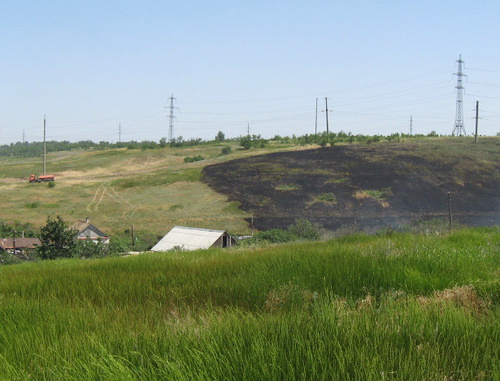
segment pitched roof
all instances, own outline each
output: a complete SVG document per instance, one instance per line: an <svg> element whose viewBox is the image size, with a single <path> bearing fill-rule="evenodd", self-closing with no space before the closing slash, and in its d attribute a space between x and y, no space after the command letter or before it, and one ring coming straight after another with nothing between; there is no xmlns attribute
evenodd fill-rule
<svg viewBox="0 0 500 381"><path fill-rule="evenodd" d="M95 233L98 236L104 238L108 238L108 236L100 230L97 228L86 219L87 220L78 220L76 224L75 224L70 228L77 230L77 236L79 236L83 233L87 231L91 231Z"/></svg>
<svg viewBox="0 0 500 381"><path fill-rule="evenodd" d="M220 237L226 233L224 230L212 230L179 226L175 226L172 230L159 241L150 251L166 251L178 248L185 250L190 250L205 249L211 247Z"/></svg>
<svg viewBox="0 0 500 381"><path fill-rule="evenodd" d="M15 248L19 249L36 248L34 247L41 244L40 238L15 238ZM13 238L3 238L1 239L0 240L0 248L5 249L3 250L10 249L14 249L14 242Z"/></svg>

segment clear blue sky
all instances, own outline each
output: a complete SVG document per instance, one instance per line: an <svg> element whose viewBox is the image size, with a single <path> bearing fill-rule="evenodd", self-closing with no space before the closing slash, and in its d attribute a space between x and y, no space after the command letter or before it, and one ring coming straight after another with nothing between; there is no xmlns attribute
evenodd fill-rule
<svg viewBox="0 0 500 381"><path fill-rule="evenodd" d="M157 140L168 135L168 99L172 93L176 99L174 133L175 137L212 139L220 129L229 137L244 135L249 124L251 133L265 136L314 133L316 97L319 99L318 130L325 130L325 96L328 100L331 130L368 134L384 134L409 131L409 119L412 114L414 133L451 134L455 120L456 60L462 55L468 80L465 84L464 118L467 134L473 132L475 102L480 101L480 133L494 135L500 131L500 6L499 0L483 1L407 1L403 0L255 1L49 0L3 0L0 4L0 144L21 141L24 133L26 141L40 141L43 137L43 116L47 114L47 139L52 140L118 141L118 124L122 126L122 140Z"/></svg>

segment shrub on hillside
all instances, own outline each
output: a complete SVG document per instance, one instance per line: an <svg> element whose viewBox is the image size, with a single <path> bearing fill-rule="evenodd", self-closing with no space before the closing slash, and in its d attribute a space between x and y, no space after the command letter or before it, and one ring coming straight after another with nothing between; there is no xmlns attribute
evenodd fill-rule
<svg viewBox="0 0 500 381"><path fill-rule="evenodd" d="M308 220L304 218L300 218L295 220L294 224L293 224L288 227L288 231L297 237L301 239L312 240L316 240L320 238L320 227L312 223Z"/></svg>
<svg viewBox="0 0 500 381"><path fill-rule="evenodd" d="M94 241L89 238L85 240L78 240L75 247L74 256L80 258L100 258L108 256L111 254L110 245L99 239L96 241Z"/></svg>
<svg viewBox="0 0 500 381"><path fill-rule="evenodd" d="M197 155L198 156L190 157L189 156L184 158L184 162L188 163L200 161L206 159L203 156Z"/></svg>
<svg viewBox="0 0 500 381"><path fill-rule="evenodd" d="M232 150L230 146L226 146L221 149L222 156L223 155L227 155L233 152L232 151Z"/></svg>
<svg viewBox="0 0 500 381"><path fill-rule="evenodd" d="M252 243L266 242L271 243L282 243L300 240L318 240L321 236L321 231L320 227L312 223L308 220L304 218L297 219L286 229L272 229L259 232L245 242Z"/></svg>
<svg viewBox="0 0 500 381"><path fill-rule="evenodd" d="M262 231L256 234L253 238L257 241L264 241L272 243L281 243L293 241L297 238L292 232L288 230L279 229L271 229L266 231Z"/></svg>
<svg viewBox="0 0 500 381"><path fill-rule="evenodd" d="M240 140L240 144L245 150L249 150L251 148L252 144L251 138L249 137L245 137Z"/></svg>

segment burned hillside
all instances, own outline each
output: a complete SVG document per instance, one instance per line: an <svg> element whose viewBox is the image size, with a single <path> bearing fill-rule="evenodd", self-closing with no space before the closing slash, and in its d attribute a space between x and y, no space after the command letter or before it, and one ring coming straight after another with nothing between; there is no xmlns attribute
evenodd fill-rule
<svg viewBox="0 0 500 381"><path fill-rule="evenodd" d="M452 146L443 143L435 144L398 143L393 142L374 145L347 145L278 153L251 157L208 166L203 170L203 181L219 192L240 203L242 209L254 215L255 226L259 229L280 228L286 227L297 218L303 217L320 224L327 229L336 229L344 225L356 225L363 228L401 225L424 219L448 218L449 197L451 197L452 214L456 222L467 225L486 226L497 225L500 220L500 149L493 144L489 145L456 144Z"/></svg>

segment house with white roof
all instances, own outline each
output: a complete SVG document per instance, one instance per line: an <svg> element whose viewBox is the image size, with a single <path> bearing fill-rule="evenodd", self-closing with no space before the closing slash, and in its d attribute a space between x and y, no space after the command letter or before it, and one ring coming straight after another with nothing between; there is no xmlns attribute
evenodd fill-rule
<svg viewBox="0 0 500 381"><path fill-rule="evenodd" d="M202 249L207 249L213 247L225 248L237 245L236 239L223 230L214 230L179 226L175 226L172 230L159 241L151 250L157 252L173 250L184 250L188 251Z"/></svg>

